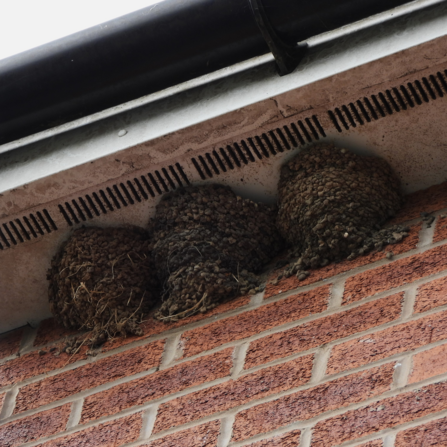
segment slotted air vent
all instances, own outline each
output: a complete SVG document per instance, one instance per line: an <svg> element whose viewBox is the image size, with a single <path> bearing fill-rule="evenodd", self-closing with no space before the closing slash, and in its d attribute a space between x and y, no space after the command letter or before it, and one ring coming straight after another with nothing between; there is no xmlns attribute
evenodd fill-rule
<svg viewBox="0 0 447 447"><path fill-rule="evenodd" d="M410 108L444 97L447 92L447 69L444 73L440 72L424 77L420 80L416 80L387 90L371 96L362 98L353 103L339 107L328 111L329 117L338 132L362 125Z"/></svg>
<svg viewBox="0 0 447 447"><path fill-rule="evenodd" d="M285 125L281 128L276 128L260 135L253 136L220 148L191 159L196 170L202 180L213 177L234 169L239 168L251 162L255 162L278 154L320 139L320 137L325 137L326 134L317 116L313 115L312 117Z"/></svg>
<svg viewBox="0 0 447 447"><path fill-rule="evenodd" d="M11 221L4 223L0 226L0 250L2 250L39 237L57 230L58 228L48 211L45 209L34 214L30 214L21 218L17 218Z"/></svg>
<svg viewBox="0 0 447 447"><path fill-rule="evenodd" d="M117 210L149 199L165 193L190 183L182 167L178 162L166 168L162 168L146 175L119 183L113 185L70 201L58 205L59 211L69 226L81 223L103 214Z"/></svg>

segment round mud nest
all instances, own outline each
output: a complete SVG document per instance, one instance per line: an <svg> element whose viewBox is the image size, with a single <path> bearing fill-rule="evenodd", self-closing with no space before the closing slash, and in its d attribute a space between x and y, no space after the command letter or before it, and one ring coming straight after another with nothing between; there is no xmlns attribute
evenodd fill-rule
<svg viewBox="0 0 447 447"><path fill-rule="evenodd" d="M49 289L50 308L57 321L68 328L91 330L88 343L90 346L99 345L108 339L121 335L132 334L141 335L141 330L138 325L159 297L159 284L150 254L148 232L136 227L126 228L97 228L91 227L75 230L53 259L47 277L50 282Z"/></svg>
<svg viewBox="0 0 447 447"><path fill-rule="evenodd" d="M282 168L279 185L279 210L277 221L279 231L293 248L293 254L299 258L292 268L300 279L304 279L307 275L306 269L324 266L332 261L339 261L346 258L351 259L375 249L380 250L385 244L398 242L407 235L407 229L402 227L393 227L381 230L381 225L399 209L403 200L399 180L385 160L373 157L359 156L344 149L328 144L319 144L304 150Z"/></svg>
<svg viewBox="0 0 447 447"><path fill-rule="evenodd" d="M174 320L215 307L218 302L239 295L259 291L259 281L255 274L284 246L275 226L276 210L272 207L255 203L237 196L230 188L219 185L205 185L182 188L164 197L157 207L155 218L153 222L154 242L152 249L158 274L163 286L163 303L156 317L166 321Z"/></svg>

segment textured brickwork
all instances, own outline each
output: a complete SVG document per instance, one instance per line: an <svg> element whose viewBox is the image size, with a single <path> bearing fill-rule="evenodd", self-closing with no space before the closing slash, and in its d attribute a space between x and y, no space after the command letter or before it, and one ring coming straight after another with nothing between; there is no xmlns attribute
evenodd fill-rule
<svg viewBox="0 0 447 447"><path fill-rule="evenodd" d="M142 419L141 414L135 414L130 416L102 424L53 440L41 444L37 447L118 447L138 439L142 425Z"/></svg>
<svg viewBox="0 0 447 447"><path fill-rule="evenodd" d="M44 437L56 434L64 430L68 421L71 409L71 404L66 405L53 409L49 410L0 426L0 445L7 447L21 446L25 443L39 440Z"/></svg>
<svg viewBox="0 0 447 447"><path fill-rule="evenodd" d="M160 431L238 406L247 402L302 385L310 379L313 362L313 356L306 356L280 365L271 367L243 376L237 380L229 382L187 395L160 406L155 431Z"/></svg>
<svg viewBox="0 0 447 447"><path fill-rule="evenodd" d="M81 341L88 333L69 331L49 319L42 322L38 329L22 328L0 336L0 446L11 447L216 447L327 447L345 445L356 447L447 447L447 229L447 182L410 196L394 222L411 222L410 235L400 243L351 261L345 261L312 271L307 279L300 282L295 276L277 279L283 269L265 272L265 296L242 297L223 303L212 310L174 322L164 323L149 316L141 325L143 335L112 339L91 353L85 345L74 355L62 352L73 337ZM437 212L433 228L429 229L420 212ZM399 257L386 256L390 250Z"/></svg>
<svg viewBox="0 0 447 447"><path fill-rule="evenodd" d="M356 367L391 356L395 354L411 350L424 345L447 338L447 311L439 313L406 323L401 324L351 341L346 342L334 347L328 365L328 375Z"/></svg>
<svg viewBox="0 0 447 447"><path fill-rule="evenodd" d="M398 294L368 303L353 309L322 318L286 331L278 333L253 341L250 345L246 358L245 367L248 368L318 346L394 320L400 317L401 311L402 294Z"/></svg>
<svg viewBox="0 0 447 447"><path fill-rule="evenodd" d="M82 416L83 423L99 417L116 413L126 408L142 404L154 399L183 390L194 385L205 383L229 375L232 365L232 349L227 349L218 353L180 364L171 368L125 384L119 385L101 393L88 397L85 401Z"/></svg>
<svg viewBox="0 0 447 447"><path fill-rule="evenodd" d="M296 421L309 419L320 414L337 408L341 408L349 404L362 401L372 396L378 395L390 389L394 370L394 364L390 364L344 377L310 389L292 394L276 400L256 406L250 409L240 412L236 417L233 429L233 441L240 441L251 437L291 423Z"/></svg>
<svg viewBox="0 0 447 447"><path fill-rule="evenodd" d="M185 356L193 355L205 350L209 350L228 342L242 339L279 325L305 317L311 314L323 311L327 306L330 290L330 286L323 286L312 291L292 296L282 301L277 302L265 305L255 310L246 312L236 317L228 318L196 330L187 331L182 338Z"/></svg>

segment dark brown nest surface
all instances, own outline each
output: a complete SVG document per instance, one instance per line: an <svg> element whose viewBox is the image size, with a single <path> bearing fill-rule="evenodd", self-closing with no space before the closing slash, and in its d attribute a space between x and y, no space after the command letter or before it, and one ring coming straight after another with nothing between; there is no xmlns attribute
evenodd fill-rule
<svg viewBox="0 0 447 447"><path fill-rule="evenodd" d="M359 156L344 149L328 144L319 144L304 150L282 168L279 186L279 209L277 224L281 234L293 248L293 254L299 258L289 273L296 273L301 280L307 276L306 269L324 266L330 262L354 258L369 251L382 249L384 245L400 241L406 234L407 229L399 226L386 229L381 228L382 224L397 212L402 202L402 195L399 180L385 161L374 157Z"/></svg>
<svg viewBox="0 0 447 447"><path fill-rule="evenodd" d="M88 345L94 345L119 335L140 334L141 330L138 325L156 301L159 293L158 282L149 249L149 237L147 232L136 227L126 228L90 228L76 229L53 259L47 276L50 282L49 291L49 298L51 310L58 322L68 328L92 330Z"/></svg>
<svg viewBox="0 0 447 447"><path fill-rule="evenodd" d="M237 196L230 188L219 185L206 185L183 188L164 197L157 207L153 223L154 237L153 253L157 270L163 286L163 303L157 317L166 321L170 321L187 316L199 311L203 312L217 305L220 301L239 295L259 291L259 281L255 275L282 247L282 241L275 226L275 209Z"/></svg>

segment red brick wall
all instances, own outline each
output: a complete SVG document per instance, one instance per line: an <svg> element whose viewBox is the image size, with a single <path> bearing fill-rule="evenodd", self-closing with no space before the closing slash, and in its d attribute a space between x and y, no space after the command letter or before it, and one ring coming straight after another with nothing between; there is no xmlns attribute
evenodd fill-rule
<svg viewBox="0 0 447 447"><path fill-rule="evenodd" d="M119 446L184 447L351 446L374 447L447 446L447 216L447 183L411 196L395 222L409 222L412 234L400 244L356 260L328 266L312 273L303 283L292 278L273 281L279 272L272 273L264 294L241 298L222 305L207 314L168 324L150 321L144 324L144 336L115 340L104 345L96 356L88 356L84 347L75 355L60 352L66 340L76 335L60 328L51 320L43 322L38 329L20 329L0 337L0 446L84 447ZM420 212L433 212L437 219L429 229L421 219ZM384 257L389 249L395 253L392 260Z"/></svg>

